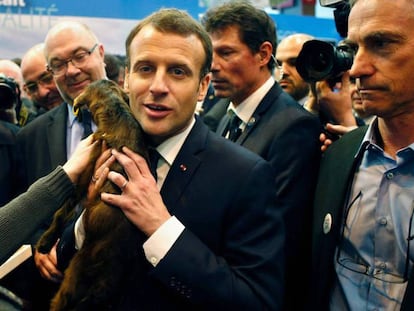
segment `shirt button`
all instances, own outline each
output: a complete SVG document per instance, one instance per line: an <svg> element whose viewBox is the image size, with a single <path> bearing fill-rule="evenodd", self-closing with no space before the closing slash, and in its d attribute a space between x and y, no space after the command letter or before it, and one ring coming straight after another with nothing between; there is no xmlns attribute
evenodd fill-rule
<svg viewBox="0 0 414 311"><path fill-rule="evenodd" d="M390 180L394 178L394 173L390 172L389 171L386 175L386 178Z"/></svg>
<svg viewBox="0 0 414 311"><path fill-rule="evenodd" d="M153 265L157 263L157 258L156 257L152 257L151 256L150 261Z"/></svg>
<svg viewBox="0 0 414 311"><path fill-rule="evenodd" d="M384 226L387 225L387 219L384 217L383 217L379 219L379 224Z"/></svg>

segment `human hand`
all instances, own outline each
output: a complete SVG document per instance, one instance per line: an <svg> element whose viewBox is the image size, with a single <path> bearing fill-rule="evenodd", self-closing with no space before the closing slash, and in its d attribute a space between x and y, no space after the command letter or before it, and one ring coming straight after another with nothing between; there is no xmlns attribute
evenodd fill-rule
<svg viewBox="0 0 414 311"><path fill-rule="evenodd" d="M58 242L58 240L48 254L44 254L39 252L35 250L34 258L35 264L41 275L44 278L55 283L60 283L63 279L63 273L57 269L57 258L56 249Z"/></svg>
<svg viewBox="0 0 414 311"><path fill-rule="evenodd" d="M122 150L124 154L113 149L112 152L116 159L123 167L127 175L128 179L116 172L112 171L108 174L108 178L119 187L122 189L122 194L118 195L116 194L102 193L101 198L104 202L119 207L124 213L127 218L138 228L148 236L152 235L161 225L171 217L163 201L155 180L151 173L147 163L145 159L124 146Z"/></svg>
<svg viewBox="0 0 414 311"><path fill-rule="evenodd" d="M321 143L321 151L323 152L327 150L328 148L332 143L333 142L331 138L330 140L327 135L325 133L321 133L319 137L319 139Z"/></svg>
<svg viewBox="0 0 414 311"><path fill-rule="evenodd" d="M319 107L322 112L338 124L345 126L357 126L352 106L349 71L342 74L341 81L332 82L327 80L321 81L316 83L316 89Z"/></svg>
<svg viewBox="0 0 414 311"><path fill-rule="evenodd" d="M93 175L90 183L88 188L87 197L87 201L91 201L95 199L98 195L99 191L106 180L109 172L109 167L116 161L115 157L111 155L111 150L106 147L106 144L102 143L102 153L96 161Z"/></svg>
<svg viewBox="0 0 414 311"><path fill-rule="evenodd" d="M321 133L319 139L322 145L321 146L321 150L322 152L326 151L329 146L330 145L331 145L333 141L329 138L329 134L328 133L336 135L341 136L354 129L358 127L356 126L349 126L349 127L341 125L336 125L329 123L327 123L325 127L327 133Z"/></svg>
<svg viewBox="0 0 414 311"><path fill-rule="evenodd" d="M83 173L89 162L92 150L97 143L97 141L93 141L93 137L94 136L90 135L79 143L77 147L74 152L68 160L63 166L63 168L67 174L74 184L78 183L79 176Z"/></svg>

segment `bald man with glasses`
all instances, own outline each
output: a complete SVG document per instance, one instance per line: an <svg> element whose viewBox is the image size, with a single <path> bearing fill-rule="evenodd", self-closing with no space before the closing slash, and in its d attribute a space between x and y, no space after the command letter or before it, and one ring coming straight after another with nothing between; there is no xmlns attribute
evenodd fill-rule
<svg viewBox="0 0 414 311"><path fill-rule="evenodd" d="M24 89L38 110L38 114L42 114L58 106L64 102L56 86L52 73L47 70L46 65L46 60L44 54L44 43L39 43L29 49L22 58L21 69L24 82Z"/></svg>
<svg viewBox="0 0 414 311"><path fill-rule="evenodd" d="M91 82L106 78L104 58L104 48L96 36L87 25L72 21L64 21L51 28L45 38L43 54L47 70L44 76L33 77L26 85L27 89L37 92L47 85L51 75L56 86L63 100L62 104L38 117L31 123L21 130L17 138L18 147L22 156L21 172L19 178L23 187L22 191L39 178L49 173L58 165L65 163L77 146L81 139L87 135L84 124L78 121L72 111L73 101ZM43 278L47 280L47 286L52 287L52 296L54 288L50 284L59 279L63 274L56 268L56 253L53 249L50 254L42 254L35 252L34 257L38 272L33 265L34 275L31 279L36 279L40 273ZM44 290L39 291L30 289L29 293L24 291L23 295L34 304L34 309L48 308L48 295L43 295L48 291ZM41 227L28 243L35 244L40 236L50 225L51 218ZM29 280L24 282L38 284L39 283ZM95 125L91 123L91 129L96 130ZM39 284L30 287L40 288Z"/></svg>

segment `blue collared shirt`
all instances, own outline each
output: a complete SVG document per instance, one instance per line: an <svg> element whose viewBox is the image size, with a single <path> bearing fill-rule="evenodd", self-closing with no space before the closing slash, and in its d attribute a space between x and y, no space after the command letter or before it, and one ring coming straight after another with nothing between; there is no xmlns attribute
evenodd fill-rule
<svg viewBox="0 0 414 311"><path fill-rule="evenodd" d="M82 125L77 119L73 112L73 108L71 105L67 104L68 111L67 132L66 138L67 154L67 159L69 159L72 154L81 140L83 135L84 130ZM92 128L93 132L95 132L97 127L92 120Z"/></svg>
<svg viewBox="0 0 414 311"><path fill-rule="evenodd" d="M413 213L414 187L414 143L398 151L395 159L386 154L382 148L376 143L375 134L377 122L372 122L368 129L357 155L361 159L361 163L355 174L347 206L345 207L346 223L343 232L343 241L336 250L335 265L338 279L331 294L330 310L396 310L400 309L407 283L390 283L383 279L395 281L403 277L406 265L406 259L410 222ZM414 240L410 245L409 272L414 258ZM359 269L349 270L353 266L349 262L358 263L358 267L368 267L365 274ZM414 228L410 234L414 234ZM342 264L347 260L348 264Z"/></svg>

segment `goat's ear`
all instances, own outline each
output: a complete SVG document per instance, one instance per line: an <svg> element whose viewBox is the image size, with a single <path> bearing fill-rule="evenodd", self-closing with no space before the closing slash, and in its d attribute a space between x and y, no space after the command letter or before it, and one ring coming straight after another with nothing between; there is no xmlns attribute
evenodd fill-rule
<svg viewBox="0 0 414 311"><path fill-rule="evenodd" d="M78 103L77 97L74 101L73 108L72 107L74 115L77 117L79 117L80 107L80 105Z"/></svg>

